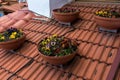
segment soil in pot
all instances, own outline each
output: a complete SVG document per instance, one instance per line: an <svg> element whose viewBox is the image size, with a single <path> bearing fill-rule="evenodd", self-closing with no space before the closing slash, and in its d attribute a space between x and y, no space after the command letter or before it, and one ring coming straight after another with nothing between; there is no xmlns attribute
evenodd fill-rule
<svg viewBox="0 0 120 80"><path fill-rule="evenodd" d="M39 42L38 47L39 52L42 58L49 63L56 65L64 64L71 60L72 59L73 59L76 54L77 46L77 44L75 42L68 39L62 38L64 37L53 36L51 37L46 38Z"/></svg>
<svg viewBox="0 0 120 80"><path fill-rule="evenodd" d="M106 29L111 29L109 30L118 29L120 28L120 12L118 12L114 10L100 10L96 12L94 18L95 22L102 27Z"/></svg>
<svg viewBox="0 0 120 80"><path fill-rule="evenodd" d="M0 48L2 48L8 50L13 50L18 48L24 43L26 36L22 31L15 28L11 28L5 31L0 34Z"/></svg>
<svg viewBox="0 0 120 80"><path fill-rule="evenodd" d="M79 18L79 11L77 11L73 9L54 9L52 13L53 13L53 16L57 21L69 23L73 22Z"/></svg>

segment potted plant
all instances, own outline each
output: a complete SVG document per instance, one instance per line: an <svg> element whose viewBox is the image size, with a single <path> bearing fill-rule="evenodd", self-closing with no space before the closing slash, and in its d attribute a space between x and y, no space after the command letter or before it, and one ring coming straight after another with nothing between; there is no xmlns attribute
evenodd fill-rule
<svg viewBox="0 0 120 80"><path fill-rule="evenodd" d="M120 12L113 10L108 9L104 10L99 10L95 12L95 14L94 19L97 24L104 28L109 29L116 29L120 28Z"/></svg>
<svg viewBox="0 0 120 80"><path fill-rule="evenodd" d="M53 13L53 17L57 20L61 22L66 22L66 23L75 21L79 16L79 11L78 11L74 9L63 8L59 9L54 9L52 13Z"/></svg>
<svg viewBox="0 0 120 80"><path fill-rule="evenodd" d="M57 36L55 35L48 37L40 41L38 45L38 49L41 56L44 60L50 63L55 65L64 64L71 60L75 56L77 48L77 43L76 42L66 38Z"/></svg>
<svg viewBox="0 0 120 80"><path fill-rule="evenodd" d="M8 29L5 31L1 33L0 34L0 48L2 48L8 50L12 50L16 49L21 46L21 44L25 41L25 37L26 37L24 33L20 30L15 28L12 28Z"/></svg>

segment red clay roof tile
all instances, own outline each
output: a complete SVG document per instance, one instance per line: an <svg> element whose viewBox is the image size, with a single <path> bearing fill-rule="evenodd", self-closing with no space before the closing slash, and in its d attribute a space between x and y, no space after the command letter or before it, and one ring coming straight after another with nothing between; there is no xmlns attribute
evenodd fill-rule
<svg viewBox="0 0 120 80"><path fill-rule="evenodd" d="M114 34L107 32L100 31L98 30L98 26L93 20L93 15L95 11L102 7L109 7L113 8L117 5L106 5L99 4L99 5L91 3L92 4L83 3L81 4L77 2L65 6L65 7L77 9L81 10L80 14L81 20L80 19L74 23L73 24L75 28L76 29L73 29L69 26L61 25L57 22L53 20L49 22L45 22L34 20L30 20L34 15L28 11L17 11L13 13L6 16L0 18L0 24L1 26L4 22L7 27L12 26L21 28L26 34L26 42L19 49L14 52L16 54L0 49L0 73L2 73L2 75L0 75L0 79L5 80L11 75L12 75L14 76L10 79L15 80L25 80L23 79L30 80L59 80L57 79L64 80L106 80L110 71L111 71L111 67L116 58L119 47L120 46L119 35L115 33ZM71 61L65 65L55 66L45 62L41 57L38 52L37 47L37 43L38 45L39 41L48 36L53 34L57 34L60 36L65 35L64 36L68 38L77 40L79 44L77 54L75 58ZM33 58L33 63L32 64L26 67L15 75L13 75L15 72L32 59ZM115 79L119 80L120 71L119 69ZM20 16L16 14L21 13ZM71 31L66 34L64 33L69 32L67 31ZM73 30L74 31L72 31L69 30Z"/></svg>
<svg viewBox="0 0 120 80"><path fill-rule="evenodd" d="M119 80L120 78L120 69L119 69L117 74L115 80Z"/></svg>
<svg viewBox="0 0 120 80"><path fill-rule="evenodd" d="M112 49L111 54L109 54L109 56L107 60L107 63L111 63L112 64L115 58L116 53L117 55L118 50L116 49Z"/></svg>
<svg viewBox="0 0 120 80"><path fill-rule="evenodd" d="M21 6L27 5L27 3L20 3L22 4L17 3L16 4L8 5L6 5L2 6L2 9L11 11L12 12L19 10L23 7Z"/></svg>

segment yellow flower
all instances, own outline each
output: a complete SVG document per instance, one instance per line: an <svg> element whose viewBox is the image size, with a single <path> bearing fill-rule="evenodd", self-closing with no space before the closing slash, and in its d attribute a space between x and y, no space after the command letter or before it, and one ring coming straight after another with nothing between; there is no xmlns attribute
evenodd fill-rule
<svg viewBox="0 0 120 80"><path fill-rule="evenodd" d="M107 14L107 11L104 11L104 14Z"/></svg>
<svg viewBox="0 0 120 80"><path fill-rule="evenodd" d="M103 11L99 11L99 14L103 14Z"/></svg>
<svg viewBox="0 0 120 80"><path fill-rule="evenodd" d="M18 32L13 32L12 35L16 35L17 33Z"/></svg>
<svg viewBox="0 0 120 80"><path fill-rule="evenodd" d="M46 51L50 51L50 48L46 47Z"/></svg>
<svg viewBox="0 0 120 80"><path fill-rule="evenodd" d="M57 34L55 34L51 37L57 37Z"/></svg>
<svg viewBox="0 0 120 80"><path fill-rule="evenodd" d="M5 40L5 37L3 35L0 39L3 40Z"/></svg>
<svg viewBox="0 0 120 80"><path fill-rule="evenodd" d="M42 47L42 50L45 50L45 47Z"/></svg>
<svg viewBox="0 0 120 80"><path fill-rule="evenodd" d="M50 39L47 39L48 42L50 42Z"/></svg>
<svg viewBox="0 0 120 80"><path fill-rule="evenodd" d="M65 46L65 44L62 44L62 48L66 47Z"/></svg>
<svg viewBox="0 0 120 80"><path fill-rule="evenodd" d="M15 39L15 35L10 35L9 39L10 38L11 39Z"/></svg>
<svg viewBox="0 0 120 80"><path fill-rule="evenodd" d="M21 32L22 32L22 29L18 30Z"/></svg>
<svg viewBox="0 0 120 80"><path fill-rule="evenodd" d="M42 41L42 45L46 45L48 43L46 41Z"/></svg>
<svg viewBox="0 0 120 80"><path fill-rule="evenodd" d="M52 36L49 37L51 41L53 38Z"/></svg>
<svg viewBox="0 0 120 80"><path fill-rule="evenodd" d="M45 40L44 44L46 45L47 43Z"/></svg>
<svg viewBox="0 0 120 80"><path fill-rule="evenodd" d="M98 11L95 13L98 14Z"/></svg>

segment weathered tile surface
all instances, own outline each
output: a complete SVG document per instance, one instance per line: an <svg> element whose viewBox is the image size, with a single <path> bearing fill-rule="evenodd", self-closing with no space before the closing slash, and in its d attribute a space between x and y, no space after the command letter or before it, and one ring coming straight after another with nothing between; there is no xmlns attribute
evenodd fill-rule
<svg viewBox="0 0 120 80"><path fill-rule="evenodd" d="M78 9L80 10L80 18L82 18L82 20L80 19L73 24L73 26L60 25L59 23L54 20L49 21L51 22L46 22L35 20L30 20L33 14L25 11L17 11L4 17L0 18L0 25L4 24L5 23L12 26L21 28L26 34L26 40L24 44L18 49L13 52L14 51L6 51L2 49L0 49L0 80L6 80L9 78L13 80L106 80L112 68L114 62L116 58L120 45L120 37L119 33L113 33L101 31L98 30L98 25L94 22L93 17L94 12L99 9L101 8L108 7L114 8L114 7L119 5L115 4L109 4L103 5L105 4L82 3L77 2L70 4L63 7ZM51 34L56 34L60 36L64 36L68 38L76 40L79 44L77 54L74 59L65 65L61 66L55 66L48 63L43 60L39 54L37 49L37 45L39 41L48 36L53 35ZM117 72L116 70L116 75L114 79L115 80L119 80L120 78L120 70L119 68ZM20 69L22 67L28 62L32 65L27 65L26 67L15 74L14 73ZM6 22L10 21L10 23L9 24ZM13 18L13 21L9 20ZM22 13L18 15L17 16L18 13ZM10 78L11 74L13 76ZM25 22L22 21L27 21ZM4 25L3 28L5 27Z"/></svg>

